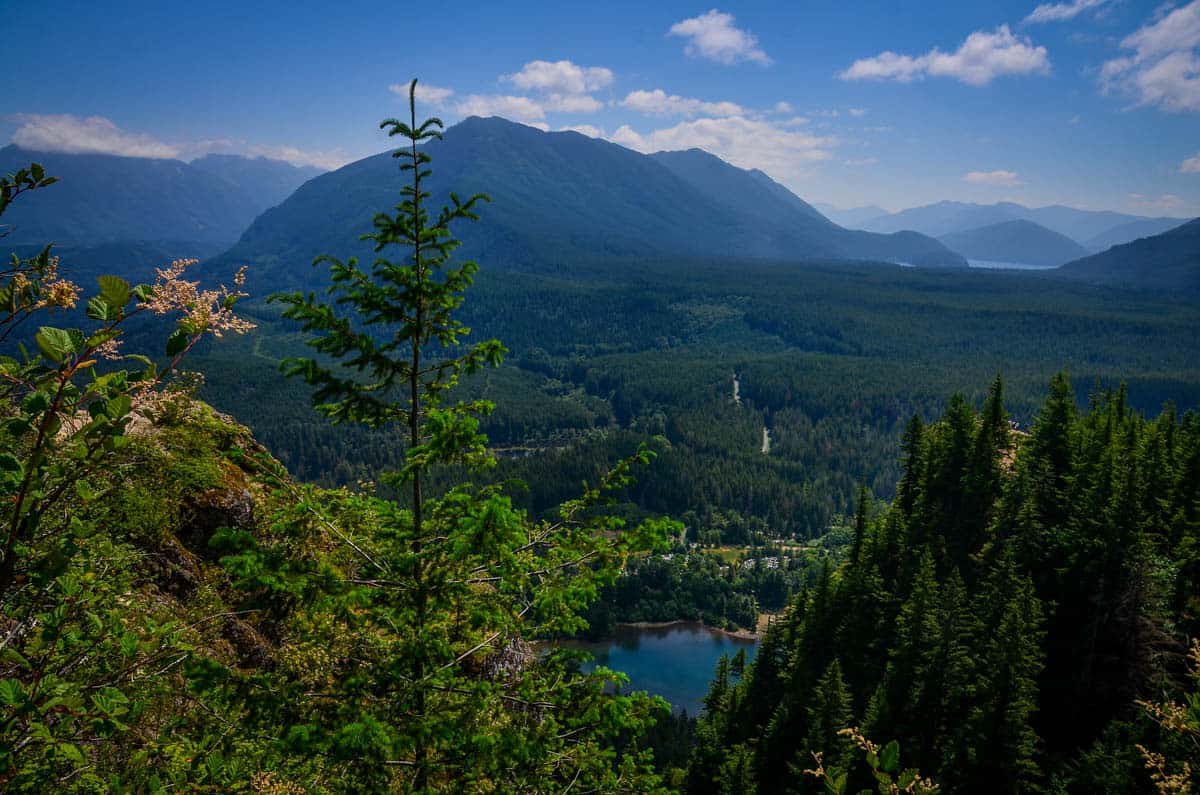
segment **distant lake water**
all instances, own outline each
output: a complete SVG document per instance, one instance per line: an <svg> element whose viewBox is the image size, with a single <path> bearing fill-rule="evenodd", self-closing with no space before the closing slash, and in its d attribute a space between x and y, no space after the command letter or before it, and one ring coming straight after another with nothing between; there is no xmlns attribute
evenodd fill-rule
<svg viewBox="0 0 1200 795"><path fill-rule="evenodd" d="M698 715L719 659L723 654L733 655L745 648L748 662L757 650L757 640L733 637L698 623L689 622L660 627L617 626L612 639L596 642L572 641L563 645L589 652L595 659L595 663L625 673L629 678L628 691L643 690L666 699L676 711L685 710L692 716Z"/></svg>
<svg viewBox="0 0 1200 795"><path fill-rule="evenodd" d="M1028 264L983 260L969 259L968 263L971 268L988 269L1034 270L1047 270L1052 269L1057 266L1034 265Z"/></svg>

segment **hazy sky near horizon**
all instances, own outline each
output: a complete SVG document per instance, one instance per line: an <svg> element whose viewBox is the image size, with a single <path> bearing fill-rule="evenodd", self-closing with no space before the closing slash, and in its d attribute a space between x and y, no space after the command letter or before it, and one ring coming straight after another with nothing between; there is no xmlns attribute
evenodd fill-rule
<svg viewBox="0 0 1200 795"><path fill-rule="evenodd" d="M329 168L388 148L377 122L406 110L399 89L413 76L422 78L422 109L452 122L470 115L497 115L553 130L572 128L643 151L701 147L740 166L761 168L808 200L847 207L875 203L891 210L947 199L1069 205L1153 215L1200 216L1200 0L1162 4L1129 0L1065 0L1061 2L806 2L682 3L460 3L451 11L438 3L192 2L133 0L90 2L0 0L0 28L14 45L0 80L0 140L34 148L190 159L213 150L261 154Z"/></svg>

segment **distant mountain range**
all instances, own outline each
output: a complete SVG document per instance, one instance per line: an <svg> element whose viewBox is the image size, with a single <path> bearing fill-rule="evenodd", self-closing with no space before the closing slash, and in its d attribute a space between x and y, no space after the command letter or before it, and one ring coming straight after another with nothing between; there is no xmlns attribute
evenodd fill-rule
<svg viewBox="0 0 1200 795"><path fill-rule="evenodd" d="M1016 263L1049 268L1086 256L1091 252L1068 237L1028 220L1010 220L944 235L938 239L948 247L971 260L982 260L1005 263Z"/></svg>
<svg viewBox="0 0 1200 795"><path fill-rule="evenodd" d="M941 202L862 219L851 225L864 230L886 233L904 230L911 230L939 238L1008 221L1019 220L1029 221L1069 238L1092 253L1142 237L1156 235L1185 223L1187 219L1166 217L1143 217L1108 211L1091 211L1056 205L1036 208L1030 208L1011 202L1004 202L988 205L950 201ZM859 215L857 209L845 213Z"/></svg>
<svg viewBox="0 0 1200 795"><path fill-rule="evenodd" d="M1097 283L1190 293L1200 293L1200 219L1195 219L1164 233L1116 246L1104 252L1076 260L1065 265L1056 272L1064 277Z"/></svg>
<svg viewBox="0 0 1200 795"><path fill-rule="evenodd" d="M842 226L853 229L861 229L865 223L880 217L888 215L888 211L876 205L870 205L846 209L839 208L831 204L825 203L814 203L814 207L822 213L825 217Z"/></svg>
<svg viewBox="0 0 1200 795"><path fill-rule="evenodd" d="M932 238L912 232L885 235L846 230L823 217L815 209L761 172L742 170L700 150L644 155L612 143L571 132L549 133L498 118L469 118L448 129L443 140L427 144L434 163L430 188L440 201L452 190L463 196L486 190L494 201L480 208L481 222L463 230L463 256L479 257L489 264L559 270L612 257L815 259L877 259L927 266L964 267L965 260ZM217 264L251 263L272 285L308 283L311 258L322 253L370 255L370 248L358 240L376 211L395 205L403 181L394 158L383 152L311 180L280 205L262 214Z"/></svg>
<svg viewBox="0 0 1200 795"><path fill-rule="evenodd" d="M1195 222L1057 207L1027 208L1009 202L991 205L944 202L860 221L866 229L846 229L824 215L821 209L848 223L882 210L871 206L845 211L809 204L761 171L741 169L699 149L645 154L572 132L549 133L501 119L472 117L448 129L443 140L429 143L435 172L428 184L436 201L486 190L494 201L480 208L483 221L461 232L466 245L460 253L486 264L567 272L578 267L602 267L609 258L825 260L875 260L930 267L966 267L968 258L1052 267L1068 261L1059 275L1089 281L1164 289L1193 289L1200 253ZM371 246L359 240L375 213L398 202L403 178L389 152L369 157L328 173L261 158L215 154L191 161L30 152L11 145L0 149L0 174L40 161L60 183L16 202L3 219L13 232L5 241L15 247L57 242L70 265L82 273L124 265L143 279L153 265L174 257L210 257L223 276L231 265L253 264L252 279L273 289L311 285L310 261L319 254L372 256Z"/></svg>
<svg viewBox="0 0 1200 795"><path fill-rule="evenodd" d="M300 184L322 172L316 169L297 167L283 161L227 155L211 155L189 163L178 160L121 157L112 155L33 152L11 145L0 149L0 173L10 173L33 162L41 163L49 174L59 177L59 184L14 203L3 219L12 232L7 242L37 244L48 242L88 246L126 241L191 241L223 247L233 243L260 212L288 197Z"/></svg>

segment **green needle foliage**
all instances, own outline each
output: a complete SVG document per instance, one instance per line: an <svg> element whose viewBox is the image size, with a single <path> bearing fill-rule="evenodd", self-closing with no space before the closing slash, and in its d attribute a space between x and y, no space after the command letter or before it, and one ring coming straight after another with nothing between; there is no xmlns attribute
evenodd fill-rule
<svg viewBox="0 0 1200 795"><path fill-rule="evenodd" d="M289 706L288 752L313 755L337 767L339 788L415 792L653 791L658 785L646 755L632 742L619 757L613 750L618 737L637 737L664 707L656 698L605 695L605 686L618 680L608 671L580 674L571 655L530 641L585 628L580 612L616 575L631 552L657 545L671 525L653 521L631 529L593 509L630 482L629 469L650 459L647 449L622 462L596 486L562 507L556 520L532 522L497 488L458 484L435 496L425 488L432 468L455 466L470 470L494 464L479 430L479 417L492 409L486 401L450 403L447 396L461 375L499 364L505 350L495 339L464 347L469 330L454 317L478 268L473 262L455 263L452 224L474 219L482 194L429 211L429 155L420 145L441 135L441 120L417 121L413 80L408 121L388 120L380 125L406 142L395 154L408 181L393 214L376 214L370 239L379 255L368 270L353 259L317 258L331 270L327 296L297 293L274 296L285 307L284 316L302 323L316 358L287 360L284 371L313 385L315 407L335 422L358 422L377 428L398 424L408 429L406 465L381 479L400 499L347 497L374 517L371 535L361 539L339 531L348 553L331 577L293 589L303 601L321 604L310 617L310 630L328 652L320 671L307 670L305 680L321 679ZM265 576L276 557L267 546L246 538L228 540L239 552L230 558L244 578ZM295 583L271 583L276 599Z"/></svg>
<svg viewBox="0 0 1200 795"><path fill-rule="evenodd" d="M1170 405L1154 420L1130 410L1124 389L1096 394L1086 412L1078 411L1068 377L1058 375L1030 433L1009 427L998 378L980 412L956 395L939 423L910 422L903 442L904 473L894 502L876 517L860 509L851 552L839 570L826 572L771 625L759 655L736 683L720 669L709 693L709 710L699 722L687 779L689 793L778 792L924 792L935 782L941 792L1185 792L1194 784L1197 700L1181 658L1198 626L1197 518L1200 514L1200 416L1191 411L1180 419ZM730 764L750 773L747 785L723 786L721 777ZM881 750L865 741L864 735L888 740ZM798 776L812 759L814 775Z"/></svg>
<svg viewBox="0 0 1200 795"><path fill-rule="evenodd" d="M121 487L113 473L128 462L136 424L146 426L167 398L162 386L186 353L208 334L248 330L250 325L231 313L242 293L204 290L180 277L191 261L178 261L160 272L156 283L132 286L119 276L99 276L99 292L86 301L86 311L73 313L82 290L58 275L58 260L49 245L30 259L14 255L0 270L0 343L29 321L62 312L71 326L42 325L32 334L32 350L20 345L19 356L0 356L0 790L19 792L119 789L120 776L105 774L138 756L143 763L154 745L132 728L171 696L171 672L191 654L190 637L162 604L148 605L136 596L138 554L129 541L128 527L107 524L104 506L121 499ZM131 319L145 314L172 315L175 327L165 346L171 364L161 373L149 357L119 352ZM0 180L0 215L19 195L54 184L38 163Z"/></svg>

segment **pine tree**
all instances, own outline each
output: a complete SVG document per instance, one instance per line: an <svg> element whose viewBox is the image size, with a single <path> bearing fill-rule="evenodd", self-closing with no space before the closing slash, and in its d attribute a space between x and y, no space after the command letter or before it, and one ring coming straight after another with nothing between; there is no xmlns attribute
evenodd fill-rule
<svg viewBox="0 0 1200 795"><path fill-rule="evenodd" d="M418 793L510 787L534 793L570 783L603 789L619 779L657 787L644 758L632 749L618 762L604 749L620 734L636 737L662 704L634 696L603 696L604 675L571 674L564 652L534 656L527 642L539 634L576 632L585 626L578 613L614 575L629 550L657 544L669 527L658 521L622 531L621 522L590 512L612 489L627 485L629 467L649 454L623 462L584 497L565 505L557 522L531 522L496 488L475 489L464 483L434 496L427 487L432 472L452 466L478 469L494 463L478 430L479 417L492 409L488 402L448 403L448 396L461 375L499 364L505 351L495 339L462 347L470 330L454 317L478 268L473 262L455 263L452 226L475 219L482 193L462 201L455 193L436 213L428 210L429 142L441 138L442 122L435 118L417 124L415 80L409 87L409 121L388 119L380 125L406 142L395 154L408 181L393 214L377 213L370 239L378 256L367 270L354 259L318 258L330 271L329 303L312 293L276 295L286 318L300 321L318 358L286 360L284 370L313 386L315 407L335 422L359 422L376 429L397 423L408 431L405 466L381 478L403 501L374 500L381 528L370 542L345 541L354 553L354 569L324 598L336 606L328 617L338 633L359 639L360 646L338 661L337 692L299 699L288 734L304 738L304 752L331 756L353 774L346 785L370 789L391 786Z"/></svg>
<svg viewBox="0 0 1200 795"><path fill-rule="evenodd" d="M924 440L925 428L924 423L918 415L914 415L909 421L904 432L901 444L903 474L897 488L896 503L905 519L909 522L913 520L920 495L920 481L923 471Z"/></svg>
<svg viewBox="0 0 1200 795"><path fill-rule="evenodd" d="M921 755L932 746L938 694L931 684L941 640L938 610L938 587L932 554L925 550L919 558L910 592L899 611L894 639L890 646L888 662L882 685L888 719L867 723L868 733L880 737L903 737L910 753Z"/></svg>
<svg viewBox="0 0 1200 795"><path fill-rule="evenodd" d="M825 766L832 768L844 768L848 764L852 744L845 736L839 736L840 731L852 726L853 718L850 693L842 676L840 662L835 658L826 669L818 680L809 701L807 712L807 732L804 739L804 749L800 762L807 763L815 751L821 753Z"/></svg>
<svg viewBox="0 0 1200 795"><path fill-rule="evenodd" d="M1022 793L1037 785L1041 777L1038 757L1040 741L1032 722L1038 708L1038 677L1042 669L1042 609L1029 579L1018 571L1012 554L1004 552L989 573L976 599L976 614L981 617L979 628L982 634L975 642L982 679L964 730L968 757L964 772L964 791Z"/></svg>

